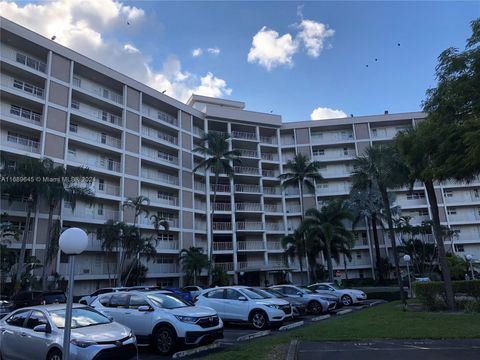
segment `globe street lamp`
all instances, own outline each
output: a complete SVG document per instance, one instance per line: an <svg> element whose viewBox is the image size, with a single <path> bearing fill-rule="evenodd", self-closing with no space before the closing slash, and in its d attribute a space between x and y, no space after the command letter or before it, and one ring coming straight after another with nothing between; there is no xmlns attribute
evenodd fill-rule
<svg viewBox="0 0 480 360"><path fill-rule="evenodd" d="M87 248L88 242L88 236L84 230L77 228L69 228L60 235L59 242L59 247L65 254L69 256L69 277L67 295L67 301L65 317L63 352L62 360L69 360L70 350L69 351L70 343L72 315L73 292L74 284L74 265L75 255L79 255Z"/></svg>
<svg viewBox="0 0 480 360"><path fill-rule="evenodd" d="M404 254L403 260L406 262L407 266L407 272L409 288L410 298L412 293L411 290L411 281L410 277L409 264L411 260L411 258L407 253L405 256Z"/></svg>
<svg viewBox="0 0 480 360"><path fill-rule="evenodd" d="M471 276L471 280L474 280L473 262L473 256L471 254L467 254L469 255L466 255L466 259L470 266Z"/></svg>

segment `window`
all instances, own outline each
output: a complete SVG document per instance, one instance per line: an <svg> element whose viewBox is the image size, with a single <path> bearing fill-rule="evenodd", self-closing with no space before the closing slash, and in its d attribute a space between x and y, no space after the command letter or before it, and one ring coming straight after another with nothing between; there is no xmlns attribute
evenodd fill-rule
<svg viewBox="0 0 480 360"><path fill-rule="evenodd" d="M102 144L106 144L107 136L107 134L105 133L101 133L101 142Z"/></svg>
<svg viewBox="0 0 480 360"><path fill-rule="evenodd" d="M325 150L323 149L315 149L317 150L313 150L313 155L316 156L324 156L325 154Z"/></svg>
<svg viewBox="0 0 480 360"><path fill-rule="evenodd" d="M233 289L226 289L226 292L225 299L232 300L238 300L242 295L241 293Z"/></svg>
<svg viewBox="0 0 480 360"><path fill-rule="evenodd" d="M129 295L127 294L113 294L111 298L109 303L109 307L113 307L128 308L128 301Z"/></svg>
<svg viewBox="0 0 480 360"><path fill-rule="evenodd" d="M114 160L110 158L108 160L108 170L109 170L113 171L114 169Z"/></svg>
<svg viewBox="0 0 480 360"><path fill-rule="evenodd" d="M451 190L444 190L444 196L447 197L453 197L453 191Z"/></svg>
<svg viewBox="0 0 480 360"><path fill-rule="evenodd" d="M98 190L100 191L104 191L105 184L105 180L103 179L99 179L98 182Z"/></svg>
<svg viewBox="0 0 480 360"><path fill-rule="evenodd" d="M280 291L287 295L297 295L297 294L299 291L297 289L289 287L282 287Z"/></svg>
<svg viewBox="0 0 480 360"><path fill-rule="evenodd" d="M414 192L410 193L407 193L407 200L420 199L424 199L425 197L425 196L424 192Z"/></svg>
<svg viewBox="0 0 480 360"><path fill-rule="evenodd" d="M356 253L356 257L357 259L361 259L362 255L360 251L357 251Z"/></svg>
<svg viewBox="0 0 480 360"><path fill-rule="evenodd" d="M205 295L208 298L219 299L223 299L223 297L224 289L220 289L218 290L213 290L209 292Z"/></svg>
<svg viewBox="0 0 480 360"><path fill-rule="evenodd" d="M26 324L26 328L33 329L37 326L40 325L45 325L49 324L43 313L39 311L32 311L32 312L29 317Z"/></svg>
<svg viewBox="0 0 480 360"><path fill-rule="evenodd" d="M418 211L418 215L421 216L429 216L428 209L421 209Z"/></svg>
<svg viewBox="0 0 480 360"><path fill-rule="evenodd" d="M71 107L75 109L79 109L79 101L77 100L72 100Z"/></svg>
<svg viewBox="0 0 480 360"><path fill-rule="evenodd" d="M447 213L450 215L456 215L457 213L457 209L455 208L450 207L449 209L448 207Z"/></svg>
<svg viewBox="0 0 480 360"><path fill-rule="evenodd" d="M104 296L99 299L100 304L105 307L109 307L111 296L112 295L106 295L108 296Z"/></svg>
<svg viewBox="0 0 480 360"><path fill-rule="evenodd" d="M464 252L464 245L462 244L456 244L455 247L456 252Z"/></svg>
<svg viewBox="0 0 480 360"><path fill-rule="evenodd" d="M377 129L371 129L372 136L375 137L377 136Z"/></svg>
<svg viewBox="0 0 480 360"><path fill-rule="evenodd" d="M360 269L359 272L359 278L362 279L364 278L364 273L362 269Z"/></svg>
<svg viewBox="0 0 480 360"><path fill-rule="evenodd" d="M78 125L74 123L70 123L69 128L70 132L77 133L78 131Z"/></svg>
<svg viewBox="0 0 480 360"><path fill-rule="evenodd" d="M138 309L138 307L143 306L149 306L148 302L141 296L137 295L134 295L130 296L129 304L129 308L132 309Z"/></svg>
<svg viewBox="0 0 480 360"><path fill-rule="evenodd" d="M98 205L97 210L97 214L99 215L103 215L104 213L104 208L103 204L98 204L97 207Z"/></svg>
<svg viewBox="0 0 480 360"><path fill-rule="evenodd" d="M478 189L474 189L473 192L473 194L475 198L479 198L480 197L479 192L479 190Z"/></svg>
<svg viewBox="0 0 480 360"><path fill-rule="evenodd" d="M7 324L11 325L12 326L23 327L24 324L28 314L29 314L30 310L24 310L17 312L12 315L6 320Z"/></svg>
<svg viewBox="0 0 480 360"><path fill-rule="evenodd" d="M317 285L315 288L315 290L328 291L331 289L328 286L324 285Z"/></svg>
<svg viewBox="0 0 480 360"><path fill-rule="evenodd" d="M79 77L75 76L73 78L73 84L78 87L81 87L81 79Z"/></svg>
<svg viewBox="0 0 480 360"><path fill-rule="evenodd" d="M69 148L68 151L69 156L74 157L76 157L76 149L74 148Z"/></svg>

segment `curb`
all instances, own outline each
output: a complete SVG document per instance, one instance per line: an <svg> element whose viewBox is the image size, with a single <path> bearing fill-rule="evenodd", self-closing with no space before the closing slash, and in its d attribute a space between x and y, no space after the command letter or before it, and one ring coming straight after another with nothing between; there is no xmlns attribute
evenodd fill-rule
<svg viewBox="0 0 480 360"><path fill-rule="evenodd" d="M327 319L331 317L332 316L328 314L326 315L315 317L310 319L310 321L314 322L323 320Z"/></svg>
<svg viewBox="0 0 480 360"><path fill-rule="evenodd" d="M201 352L218 348L222 345L221 344L217 342L214 343L209 345L198 347L194 349L186 350L174 353L172 357L172 359L177 359L181 358L200 353Z"/></svg>
<svg viewBox="0 0 480 360"><path fill-rule="evenodd" d="M287 356L286 360L296 360L297 356L298 347L299 341L297 340L292 340L290 343L288 350Z"/></svg>
<svg viewBox="0 0 480 360"><path fill-rule="evenodd" d="M349 313L353 311L352 309L345 309L347 310L342 310L336 313L336 315L343 315Z"/></svg>
<svg viewBox="0 0 480 360"><path fill-rule="evenodd" d="M286 331L304 325L304 321L299 321L294 323L282 326L277 330L281 331Z"/></svg>
<svg viewBox="0 0 480 360"><path fill-rule="evenodd" d="M370 307L385 303L385 301L383 300L378 300L380 301L376 301L374 302L369 304Z"/></svg>
<svg viewBox="0 0 480 360"><path fill-rule="evenodd" d="M271 330L264 330L266 331L262 331L246 335L238 337L236 340L237 342L240 341L244 341L252 339L269 335L271 332Z"/></svg>

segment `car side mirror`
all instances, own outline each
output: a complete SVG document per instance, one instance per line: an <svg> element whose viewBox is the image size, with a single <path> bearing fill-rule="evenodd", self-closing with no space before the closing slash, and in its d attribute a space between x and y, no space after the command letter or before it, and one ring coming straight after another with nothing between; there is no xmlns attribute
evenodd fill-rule
<svg viewBox="0 0 480 360"><path fill-rule="evenodd" d="M303 293L301 292L297 292L297 295L301 297L303 297Z"/></svg>
<svg viewBox="0 0 480 360"><path fill-rule="evenodd" d="M138 311L145 312L153 311L153 310L150 306L146 305L142 305L144 306L139 306L138 309Z"/></svg>
<svg viewBox="0 0 480 360"><path fill-rule="evenodd" d="M40 324L42 325L38 325L33 328L34 332L43 333L51 333L51 328L45 324Z"/></svg>
<svg viewBox="0 0 480 360"><path fill-rule="evenodd" d="M332 289L328 289L333 292L336 290L334 289L330 288Z"/></svg>
<svg viewBox="0 0 480 360"><path fill-rule="evenodd" d="M241 296L237 298L239 299L237 300L242 301L247 301L247 298L243 296Z"/></svg>

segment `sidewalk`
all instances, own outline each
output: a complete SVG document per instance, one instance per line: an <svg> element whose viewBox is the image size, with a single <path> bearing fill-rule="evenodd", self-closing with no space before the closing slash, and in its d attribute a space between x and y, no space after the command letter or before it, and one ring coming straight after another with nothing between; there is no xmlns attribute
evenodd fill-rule
<svg viewBox="0 0 480 360"><path fill-rule="evenodd" d="M478 359L480 352L480 339L474 339L472 340L366 340L354 342L299 342L296 346L296 351L289 352L289 360L369 360L373 359L378 360L450 360Z"/></svg>

